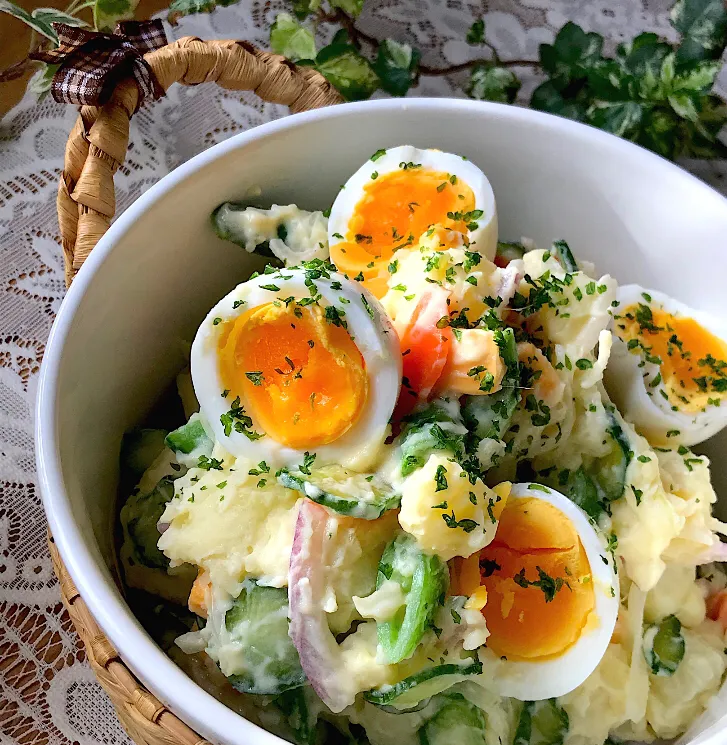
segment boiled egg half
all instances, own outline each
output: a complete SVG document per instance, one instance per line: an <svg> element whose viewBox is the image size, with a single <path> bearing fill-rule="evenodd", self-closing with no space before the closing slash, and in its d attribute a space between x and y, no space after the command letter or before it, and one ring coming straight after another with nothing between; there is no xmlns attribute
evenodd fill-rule
<svg viewBox="0 0 727 745"><path fill-rule="evenodd" d="M411 146L401 146L377 151L345 184L333 204L328 224L330 255L339 270L352 278L357 277L379 298L387 291L388 264L396 250L407 247L416 248L421 237L435 225L462 234L465 242L474 251L491 259L495 256L497 241L497 218L494 193L488 180L478 167L460 156L432 149L421 150Z"/></svg>
<svg viewBox="0 0 727 745"><path fill-rule="evenodd" d="M219 442L232 454L265 461L274 466L300 463L306 453L317 455L317 464L336 463L355 468L365 468L385 434L401 385L401 355L397 336L379 302L363 287L330 270L321 261L312 268L294 268L263 275L240 284L211 310L197 332L191 352L191 375L201 410Z"/></svg>
<svg viewBox="0 0 727 745"><path fill-rule="evenodd" d="M537 483L520 483L513 486L492 542L480 552L454 566L455 590L471 595L468 607L481 607L489 632L486 646L502 660L492 683L500 695L531 701L564 695L578 686L593 672L607 649L616 623L619 605L619 586L613 558L607 549L605 540L581 509L559 492ZM473 593L474 583L480 585Z"/></svg>
<svg viewBox="0 0 727 745"><path fill-rule="evenodd" d="M620 288L617 297L619 305L612 309L614 340L606 373L606 383L609 394L625 417L653 444L692 446L705 440L727 426L727 330L707 314L692 309L667 295L635 285L627 285Z"/></svg>

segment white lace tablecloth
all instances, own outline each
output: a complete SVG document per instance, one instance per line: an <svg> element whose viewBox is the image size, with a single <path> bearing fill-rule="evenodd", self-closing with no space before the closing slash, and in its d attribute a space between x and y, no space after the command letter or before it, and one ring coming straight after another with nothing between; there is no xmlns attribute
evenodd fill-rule
<svg viewBox="0 0 727 745"><path fill-rule="evenodd" d="M110 745L129 744L107 698L84 661L83 651L63 610L45 541L45 521L36 484L33 449L33 419L37 376L49 330L64 293L62 259L55 212L55 197L66 137L77 112L47 99L39 105L29 96L0 122L0 743ZM485 8L481 0L369 0L358 25L369 33L405 40L421 49L425 64L459 63L479 53L463 41L471 21L485 10L487 37L500 51L502 58L536 58L539 44L550 40L567 19L604 35L610 48L644 30L672 37L668 16L669 0L491 0ZM128 159L116 179L119 212L155 182L186 159L233 134L287 113L280 107L262 103L253 96L223 92L210 85L193 88L174 87L166 98L140 111L132 121ZM182 19L177 28L166 27L170 40L186 35L245 39L264 47L276 11L287 9L281 0L240 0L239 4L205 15ZM426 78L410 95L460 95L461 78ZM727 163L690 163L690 170L727 193ZM522 95L527 97L538 80L525 77ZM333 28L322 26L320 33L328 39ZM727 90L727 75L723 70L720 87Z"/></svg>

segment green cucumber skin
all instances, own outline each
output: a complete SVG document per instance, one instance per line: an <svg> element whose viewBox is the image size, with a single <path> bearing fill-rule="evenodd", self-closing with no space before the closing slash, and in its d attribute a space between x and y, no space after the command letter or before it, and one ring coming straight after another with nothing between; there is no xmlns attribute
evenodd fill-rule
<svg viewBox="0 0 727 745"><path fill-rule="evenodd" d="M277 477L280 484L285 487L299 492L304 496L338 514L369 520L375 520L382 516L386 511L398 508L401 500L399 495L394 494L378 503L367 503L352 499L347 499L324 491L314 485L310 485L319 493L313 495L310 489L306 488L309 483L303 477L283 470Z"/></svg>
<svg viewBox="0 0 727 745"><path fill-rule="evenodd" d="M686 646L684 638L681 632L681 623L675 615L668 615L657 624L651 624L645 632L643 643L644 656L652 674L662 677L670 677L675 673L684 657Z"/></svg>
<svg viewBox="0 0 727 745"><path fill-rule="evenodd" d="M571 250L565 240L560 239L553 242L553 252L567 273L575 273L579 271L579 268Z"/></svg>
<svg viewBox="0 0 727 745"><path fill-rule="evenodd" d="M166 446L175 452L180 452L184 454L188 454L198 450L200 454L211 455L214 443L207 433L201 421L198 417L193 417L186 423L166 436L165 441Z"/></svg>
<svg viewBox="0 0 727 745"><path fill-rule="evenodd" d="M401 533L385 550L380 561L377 577L377 590L387 578L399 583L406 594L403 619L377 623L378 640L388 661L394 664L411 657L426 631L431 625L436 608L445 592L448 581L448 569L438 557L425 554L418 549L413 537ZM410 575L401 572L402 564L405 569L414 569Z"/></svg>
<svg viewBox="0 0 727 745"><path fill-rule="evenodd" d="M462 665L452 663L440 665L422 671L408 677L385 690L373 689L364 693L364 698L371 703L382 705L392 704L402 694L421 684L441 676L450 675L457 676L482 674L482 663L475 661L470 664Z"/></svg>
<svg viewBox="0 0 727 745"><path fill-rule="evenodd" d="M558 706L555 698L541 701L524 701L513 742L513 745L562 745L569 730L569 718L566 712Z"/></svg>

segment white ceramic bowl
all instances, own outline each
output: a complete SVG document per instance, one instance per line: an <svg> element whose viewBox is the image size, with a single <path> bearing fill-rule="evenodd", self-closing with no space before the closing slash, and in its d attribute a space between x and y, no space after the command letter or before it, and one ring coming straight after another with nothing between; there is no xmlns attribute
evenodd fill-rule
<svg viewBox="0 0 727 745"><path fill-rule="evenodd" d="M37 411L37 464L46 513L62 557L89 608L122 657L149 689L194 729L212 741L233 745L272 745L283 741L247 722L197 686L159 650L132 615L114 583L110 569L119 446L122 433L140 420L183 363L182 349L209 308L252 270L252 259L245 252L216 238L210 226L209 213L224 200L243 199L251 187L262 187L262 200L317 209L330 205L341 183L376 149L406 143L464 154L484 170L495 189L502 238L529 236L545 247L555 238L566 237L576 254L621 280L661 290L696 308L727 317L726 275L727 200L679 168L623 140L579 124L520 108L462 100L408 99L344 105L285 118L234 137L202 153L161 180L120 216L92 253L65 298L51 333L42 368ZM724 699L690 742L725 742ZM718 486L727 483L725 458L716 458L713 467ZM711 442L711 451L720 453L719 440Z"/></svg>

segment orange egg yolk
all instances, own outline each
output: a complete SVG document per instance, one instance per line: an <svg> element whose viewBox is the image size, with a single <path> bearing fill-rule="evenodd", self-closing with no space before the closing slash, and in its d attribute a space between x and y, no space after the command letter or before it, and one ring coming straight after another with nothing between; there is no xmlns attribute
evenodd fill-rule
<svg viewBox="0 0 727 745"><path fill-rule="evenodd" d="M363 357L346 329L327 321L321 308L315 304L304 307L269 303L249 310L226 325L218 342L219 368L224 387L229 390L229 399L239 396L248 413L253 417L256 427L281 444L298 449L310 449L330 443L343 435L356 422L362 411L368 395L368 378Z"/></svg>
<svg viewBox="0 0 727 745"><path fill-rule="evenodd" d="M654 384L651 380L651 388L656 389L661 382L670 403L680 411L694 413L717 401L727 392L727 345L692 318L675 316L661 309L640 303L629 306L614 316L616 333L628 344L629 348L659 365L661 378Z"/></svg>
<svg viewBox="0 0 727 745"><path fill-rule="evenodd" d="M412 246L430 226L437 224L462 233L467 231L466 223L461 219L452 219L448 214L459 217L475 209L475 197L469 186L450 174L416 167L403 167L396 171L377 176L364 189L364 195L357 204L349 220L347 233L342 240L331 246L331 259L340 271L352 278L362 273L364 285L380 298L386 291L387 265L396 249Z"/></svg>
<svg viewBox="0 0 727 745"><path fill-rule="evenodd" d="M578 640L595 606L594 591L589 562L575 528L562 512L546 501L532 498L509 499L502 514L494 541L479 553L480 580L487 590L487 603L482 610L490 633L487 644L496 654L514 660L546 659L559 656Z"/></svg>

